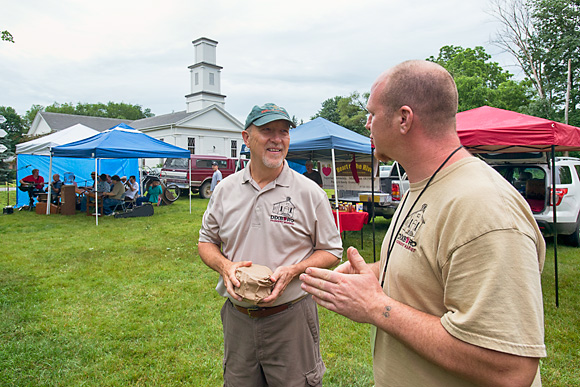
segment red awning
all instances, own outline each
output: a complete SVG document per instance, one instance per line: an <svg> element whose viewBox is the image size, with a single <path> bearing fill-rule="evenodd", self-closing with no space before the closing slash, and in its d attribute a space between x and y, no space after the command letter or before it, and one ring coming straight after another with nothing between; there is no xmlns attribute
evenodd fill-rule
<svg viewBox="0 0 580 387"><path fill-rule="evenodd" d="M473 153L502 152L510 152L551 151L551 146L555 145L557 151L565 151L580 150L580 128L545 119L487 106L469 110L457 114L457 131L462 144Z"/></svg>

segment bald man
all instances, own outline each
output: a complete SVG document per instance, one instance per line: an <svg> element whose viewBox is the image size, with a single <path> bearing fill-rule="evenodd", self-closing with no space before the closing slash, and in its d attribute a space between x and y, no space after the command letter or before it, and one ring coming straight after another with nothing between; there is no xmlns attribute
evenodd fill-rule
<svg viewBox="0 0 580 387"><path fill-rule="evenodd" d="M333 271L311 268L301 275L302 288L313 295L318 304L359 322L372 324L375 328L373 361L375 386L540 386L539 358L545 357L542 298L540 277L545 255L545 244L529 207L518 192L494 170L462 148L456 132L457 90L451 75L439 65L424 61L409 61L400 64L380 75L373 85L367 107L369 114L367 124L379 161L396 160L405 168L412 186L398 208L383 241L380 262L368 265L352 246L347 251L348 261Z"/></svg>

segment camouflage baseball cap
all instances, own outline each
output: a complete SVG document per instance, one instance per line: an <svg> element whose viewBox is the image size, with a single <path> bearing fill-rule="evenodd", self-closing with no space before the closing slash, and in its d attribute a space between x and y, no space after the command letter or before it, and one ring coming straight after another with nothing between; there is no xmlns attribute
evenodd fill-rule
<svg viewBox="0 0 580 387"><path fill-rule="evenodd" d="M261 126L274 121L279 120L284 120L288 122L290 126L295 127L295 125L290 118L287 112L284 108L277 105L273 103L266 103L265 105L261 106L256 105L253 107L246 120L245 126L245 130L251 125Z"/></svg>

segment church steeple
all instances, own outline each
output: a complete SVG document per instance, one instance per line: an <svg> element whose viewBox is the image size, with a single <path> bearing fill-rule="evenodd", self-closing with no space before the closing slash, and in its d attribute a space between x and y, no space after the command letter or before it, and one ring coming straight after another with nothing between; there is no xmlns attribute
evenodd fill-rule
<svg viewBox="0 0 580 387"><path fill-rule="evenodd" d="M186 98L187 112L195 112L213 104L217 105L224 108L226 96L221 94L220 83L221 85L221 66L216 65L216 47L219 42L203 37L193 41L195 52L195 64L188 67L190 70L191 82L191 92Z"/></svg>

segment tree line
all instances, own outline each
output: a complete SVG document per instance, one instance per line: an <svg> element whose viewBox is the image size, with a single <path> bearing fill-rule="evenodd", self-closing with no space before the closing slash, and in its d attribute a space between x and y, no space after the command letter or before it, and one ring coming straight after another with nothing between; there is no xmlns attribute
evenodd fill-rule
<svg viewBox="0 0 580 387"><path fill-rule="evenodd" d="M61 104L56 102L51 105L45 107L41 105L34 105L21 117L14 108L10 107L0 106L0 116L4 116L4 122L0 124L0 129L2 129L7 133L5 137L0 138L0 144L5 146L8 149L0 154L0 183L13 180L16 173L7 166L14 155L17 144L31 139L26 136L38 112L42 111L77 115L134 120L144 118L153 117L154 115L148 107L144 109L139 105L134 105L123 103L108 102L107 104L101 103L77 103L76 105L72 103L67 103Z"/></svg>

